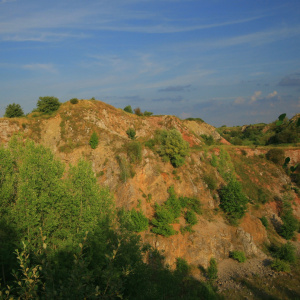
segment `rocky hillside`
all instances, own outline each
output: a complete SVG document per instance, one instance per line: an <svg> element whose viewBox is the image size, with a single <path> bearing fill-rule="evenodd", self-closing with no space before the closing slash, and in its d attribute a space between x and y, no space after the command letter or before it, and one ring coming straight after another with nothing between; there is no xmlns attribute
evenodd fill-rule
<svg viewBox="0 0 300 300"><path fill-rule="evenodd" d="M64 103L54 115L43 115L39 113L32 113L25 118L0 119L0 142L6 144L14 133L23 134L24 139L29 138L52 149L56 156L68 165L74 163L83 157L91 162L99 184L109 187L115 196L116 206L128 209L139 208L150 221L155 215L155 203L162 204L169 198L168 190L172 185L177 195L201 200L202 214L197 216L198 223L187 233L179 230L187 224L183 214L178 219L178 223L171 224L178 234L167 237L153 233L150 228L140 233L142 239L163 252L169 265L173 266L177 257L182 257L195 266L201 265L207 267L211 257L216 258L218 262L228 258L230 251L237 250L244 251L247 257L266 258L265 245L275 240L285 242L276 231L276 226L282 222L280 218L282 199L290 198L294 214L300 220L300 200L293 183L283 168L265 159L264 155L270 148L259 147L255 148L232 146L220 136L213 126L196 120L181 120L173 116L138 116L113 107L100 101L88 100L80 100L78 104ZM231 225L220 208L219 189L226 183L220 167L224 152L226 159L226 168L231 169L242 184L243 190L249 201L246 214L236 226ZM174 168L169 162L165 162L153 147L149 147L147 141L154 139L157 131L177 129L191 149L182 167ZM128 148L131 141L126 132L130 127L136 131L136 141L142 145L141 160L131 160ZM290 164L294 165L300 162L300 148L284 148L285 154L291 158ZM93 131L99 136L99 144L95 150L90 147L89 142ZM203 135L212 136L214 140L214 145L206 145ZM262 223L260 217L266 217L270 224L268 231ZM299 233L294 242L299 241Z"/></svg>

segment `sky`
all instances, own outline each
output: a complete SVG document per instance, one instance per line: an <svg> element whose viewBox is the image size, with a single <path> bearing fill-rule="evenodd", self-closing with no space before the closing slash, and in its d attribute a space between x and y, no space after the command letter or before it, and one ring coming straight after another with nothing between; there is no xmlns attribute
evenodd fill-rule
<svg viewBox="0 0 300 300"><path fill-rule="evenodd" d="M217 127L224 125L233 126L275 121L281 113L286 113L289 118L300 112L300 0L294 0L113 0L0 0L0 116L4 115L7 105L18 102L27 114L34 109L40 96L54 96L64 103L72 98L85 99L95 98L119 108L129 105L158 114L175 115L183 119L190 117L201 118L208 123Z"/></svg>

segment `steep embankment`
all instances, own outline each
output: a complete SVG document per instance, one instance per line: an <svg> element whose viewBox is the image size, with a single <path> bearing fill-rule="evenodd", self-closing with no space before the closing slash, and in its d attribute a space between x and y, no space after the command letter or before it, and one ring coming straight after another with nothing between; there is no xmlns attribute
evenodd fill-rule
<svg viewBox="0 0 300 300"><path fill-rule="evenodd" d="M173 116L159 116L141 117L128 113L99 101L80 100L75 106L68 102L62 105L57 113L50 116L43 116L35 112L23 119L0 119L0 141L6 144L15 132L23 133L24 138L30 138L50 148L66 165L76 162L81 156L91 161L99 183L109 187L114 194L117 207L131 208L139 207L150 220L154 214L154 203L161 204L167 200L169 187L173 185L178 195L196 198L201 201L203 214L198 217L198 224L194 225L192 232L180 233L180 226L185 224L184 215L178 218L179 223L173 224L173 228L179 233L167 238L153 233L149 230L141 233L142 239L158 249L163 250L168 264L174 265L176 257L185 257L189 263L206 267L211 257L215 257L219 261L227 258L231 250L243 250L247 256L266 257L259 246L269 242L268 233L258 217L278 218L278 210L273 196L281 197L283 187L290 183L290 179L280 168L260 157L267 150L261 149L254 150L221 145L212 147L205 146L201 138L202 134L211 135L222 144L229 144L209 124L193 121L183 121ZM214 156L219 157L220 149L225 147L229 153L232 166L237 170L238 179L244 183L244 188L249 190L247 197L252 198L248 207L248 212L238 227L231 226L225 219L219 208L220 199L217 191L222 185L224 181L217 168L211 164ZM129 163L129 158L126 146L130 141L126 133L129 128L135 128L137 139L142 144L155 136L156 130L176 128L191 147L190 153L182 167L174 169L170 163L165 163L157 153L150 148L143 146L141 160ZM299 162L300 149L287 149L287 155L291 157L292 163ZM89 142L92 132L96 132L99 138L99 146L95 149L91 149ZM259 203L258 197L259 189L268 197L266 204ZM295 212L299 212L299 200L292 191L289 191L295 199ZM131 176L121 177L125 167L126 168ZM120 156L125 161L122 166ZM274 230L273 235L280 239Z"/></svg>

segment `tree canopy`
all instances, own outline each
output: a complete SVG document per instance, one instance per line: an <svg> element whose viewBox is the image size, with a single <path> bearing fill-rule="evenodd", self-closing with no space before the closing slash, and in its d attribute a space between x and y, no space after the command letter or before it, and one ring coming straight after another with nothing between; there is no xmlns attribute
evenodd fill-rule
<svg viewBox="0 0 300 300"><path fill-rule="evenodd" d="M24 116L24 113L20 105L18 104L12 103L14 104L9 104L6 108L5 114L4 117L11 118Z"/></svg>
<svg viewBox="0 0 300 300"><path fill-rule="evenodd" d="M60 103L58 98L51 96L47 96L43 97L39 97L39 99L37 103L37 110L40 112L47 113L51 113L55 111L60 107L61 103Z"/></svg>

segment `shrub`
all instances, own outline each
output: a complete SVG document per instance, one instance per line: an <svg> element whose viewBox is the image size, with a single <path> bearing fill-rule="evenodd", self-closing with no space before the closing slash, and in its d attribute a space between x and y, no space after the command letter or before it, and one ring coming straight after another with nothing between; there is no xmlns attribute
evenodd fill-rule
<svg viewBox="0 0 300 300"><path fill-rule="evenodd" d="M97 132L93 132L90 139L89 143L92 149L96 149L99 143L99 139L97 134L95 133Z"/></svg>
<svg viewBox="0 0 300 300"><path fill-rule="evenodd" d="M148 220L142 211L137 211L137 210L133 208L132 210L127 212L123 209L119 212L119 216L121 224L123 224L126 229L130 231L136 232L140 232L144 231L148 229L149 224Z"/></svg>
<svg viewBox="0 0 300 300"><path fill-rule="evenodd" d="M279 165L283 165L285 160L285 158L284 151L282 149L272 148L274 149L270 149L266 154L266 158L274 163Z"/></svg>
<svg viewBox="0 0 300 300"><path fill-rule="evenodd" d="M264 216L261 218L260 219L263 225L266 229L268 229L269 223L268 224L268 219Z"/></svg>
<svg viewBox="0 0 300 300"><path fill-rule="evenodd" d="M242 251L233 251L231 252L230 253L230 257L236 260L241 263L246 261L246 257L244 252Z"/></svg>
<svg viewBox="0 0 300 300"><path fill-rule="evenodd" d="M4 117L11 118L24 116L24 113L20 105L18 104L12 103L14 104L9 104L6 108L6 110L4 116Z"/></svg>
<svg viewBox="0 0 300 300"><path fill-rule="evenodd" d="M218 271L217 262L215 258L211 258L209 264L209 266L207 270L207 276L210 282L211 282L215 281L218 277Z"/></svg>
<svg viewBox="0 0 300 300"><path fill-rule="evenodd" d="M120 179L122 182L126 182L129 178L133 178L135 174L135 173L131 165L125 158L120 156L116 156L116 158L119 164L120 168Z"/></svg>
<svg viewBox="0 0 300 300"><path fill-rule="evenodd" d="M201 136L203 139L205 143L205 144L209 146L214 144L215 142L213 136L204 134L201 135Z"/></svg>
<svg viewBox="0 0 300 300"><path fill-rule="evenodd" d="M238 220L244 216L247 208L248 199L246 197L242 192L241 184L237 181L238 180L233 179L225 186L219 191L220 199L220 206L227 215L229 220L232 224L235 224Z"/></svg>
<svg viewBox="0 0 300 300"><path fill-rule="evenodd" d="M133 163L140 162L142 158L142 147L140 142L136 141L132 141L126 145L127 154L131 163Z"/></svg>
<svg viewBox="0 0 300 300"><path fill-rule="evenodd" d="M134 140L136 135L136 133L135 129L131 128L129 128L126 132L126 133L130 139Z"/></svg>
<svg viewBox="0 0 300 300"><path fill-rule="evenodd" d="M133 112L132 107L129 105L125 107L124 110L125 111L132 114Z"/></svg>
<svg viewBox="0 0 300 300"><path fill-rule="evenodd" d="M217 182L213 175L211 174L205 174L203 178L204 181L207 185L210 190L215 190L217 187Z"/></svg>
<svg viewBox="0 0 300 300"><path fill-rule="evenodd" d="M272 262L271 267L272 269L278 272L289 272L291 271L290 266L291 265L287 262L281 260L277 258L278 259L276 259Z"/></svg>
<svg viewBox="0 0 300 300"><path fill-rule="evenodd" d="M179 197L180 204L182 208L186 208L191 210L198 214L199 216L202 212L201 207L201 202L197 198L181 197L183 196Z"/></svg>
<svg viewBox="0 0 300 300"><path fill-rule="evenodd" d="M140 108L138 107L134 109L134 113L138 116L142 116L143 114Z"/></svg>
<svg viewBox="0 0 300 300"><path fill-rule="evenodd" d="M145 111L144 114L144 116L152 116L153 114L153 112L151 112Z"/></svg>
<svg viewBox="0 0 300 300"><path fill-rule="evenodd" d="M298 220L293 216L292 208L288 210L287 209L281 217L283 223L280 229L279 234L287 240L289 240L293 238L294 236L294 232L299 229L299 224Z"/></svg>
<svg viewBox="0 0 300 300"><path fill-rule="evenodd" d="M179 167L184 164L184 159L187 154L188 156L189 150L189 145L182 137L180 133L180 132L175 129L173 129L169 131L162 131L160 135L160 144L161 142L159 153L162 156L169 159L171 163L174 167Z"/></svg>
<svg viewBox="0 0 300 300"><path fill-rule="evenodd" d="M190 271L190 267L185 259L181 258L176 258L176 273L181 275L186 276L188 275Z"/></svg>
<svg viewBox="0 0 300 300"><path fill-rule="evenodd" d="M61 104L58 99L58 98L51 96L46 96L44 97L39 97L39 99L37 103L37 111L45 113L51 113L55 111L59 108Z"/></svg>
<svg viewBox="0 0 300 300"><path fill-rule="evenodd" d="M192 211L188 210L185 215L185 219L188 224L192 225L196 225L198 222L197 217L194 211Z"/></svg>
<svg viewBox="0 0 300 300"><path fill-rule="evenodd" d="M296 247L292 244L289 242L287 242L287 243L280 246L280 247L273 245L270 247L270 251L273 257L291 263L295 263L296 261Z"/></svg>
<svg viewBox="0 0 300 300"><path fill-rule="evenodd" d="M72 98L71 100L70 98L70 103L73 104L77 104L78 103L78 99L76 98Z"/></svg>

